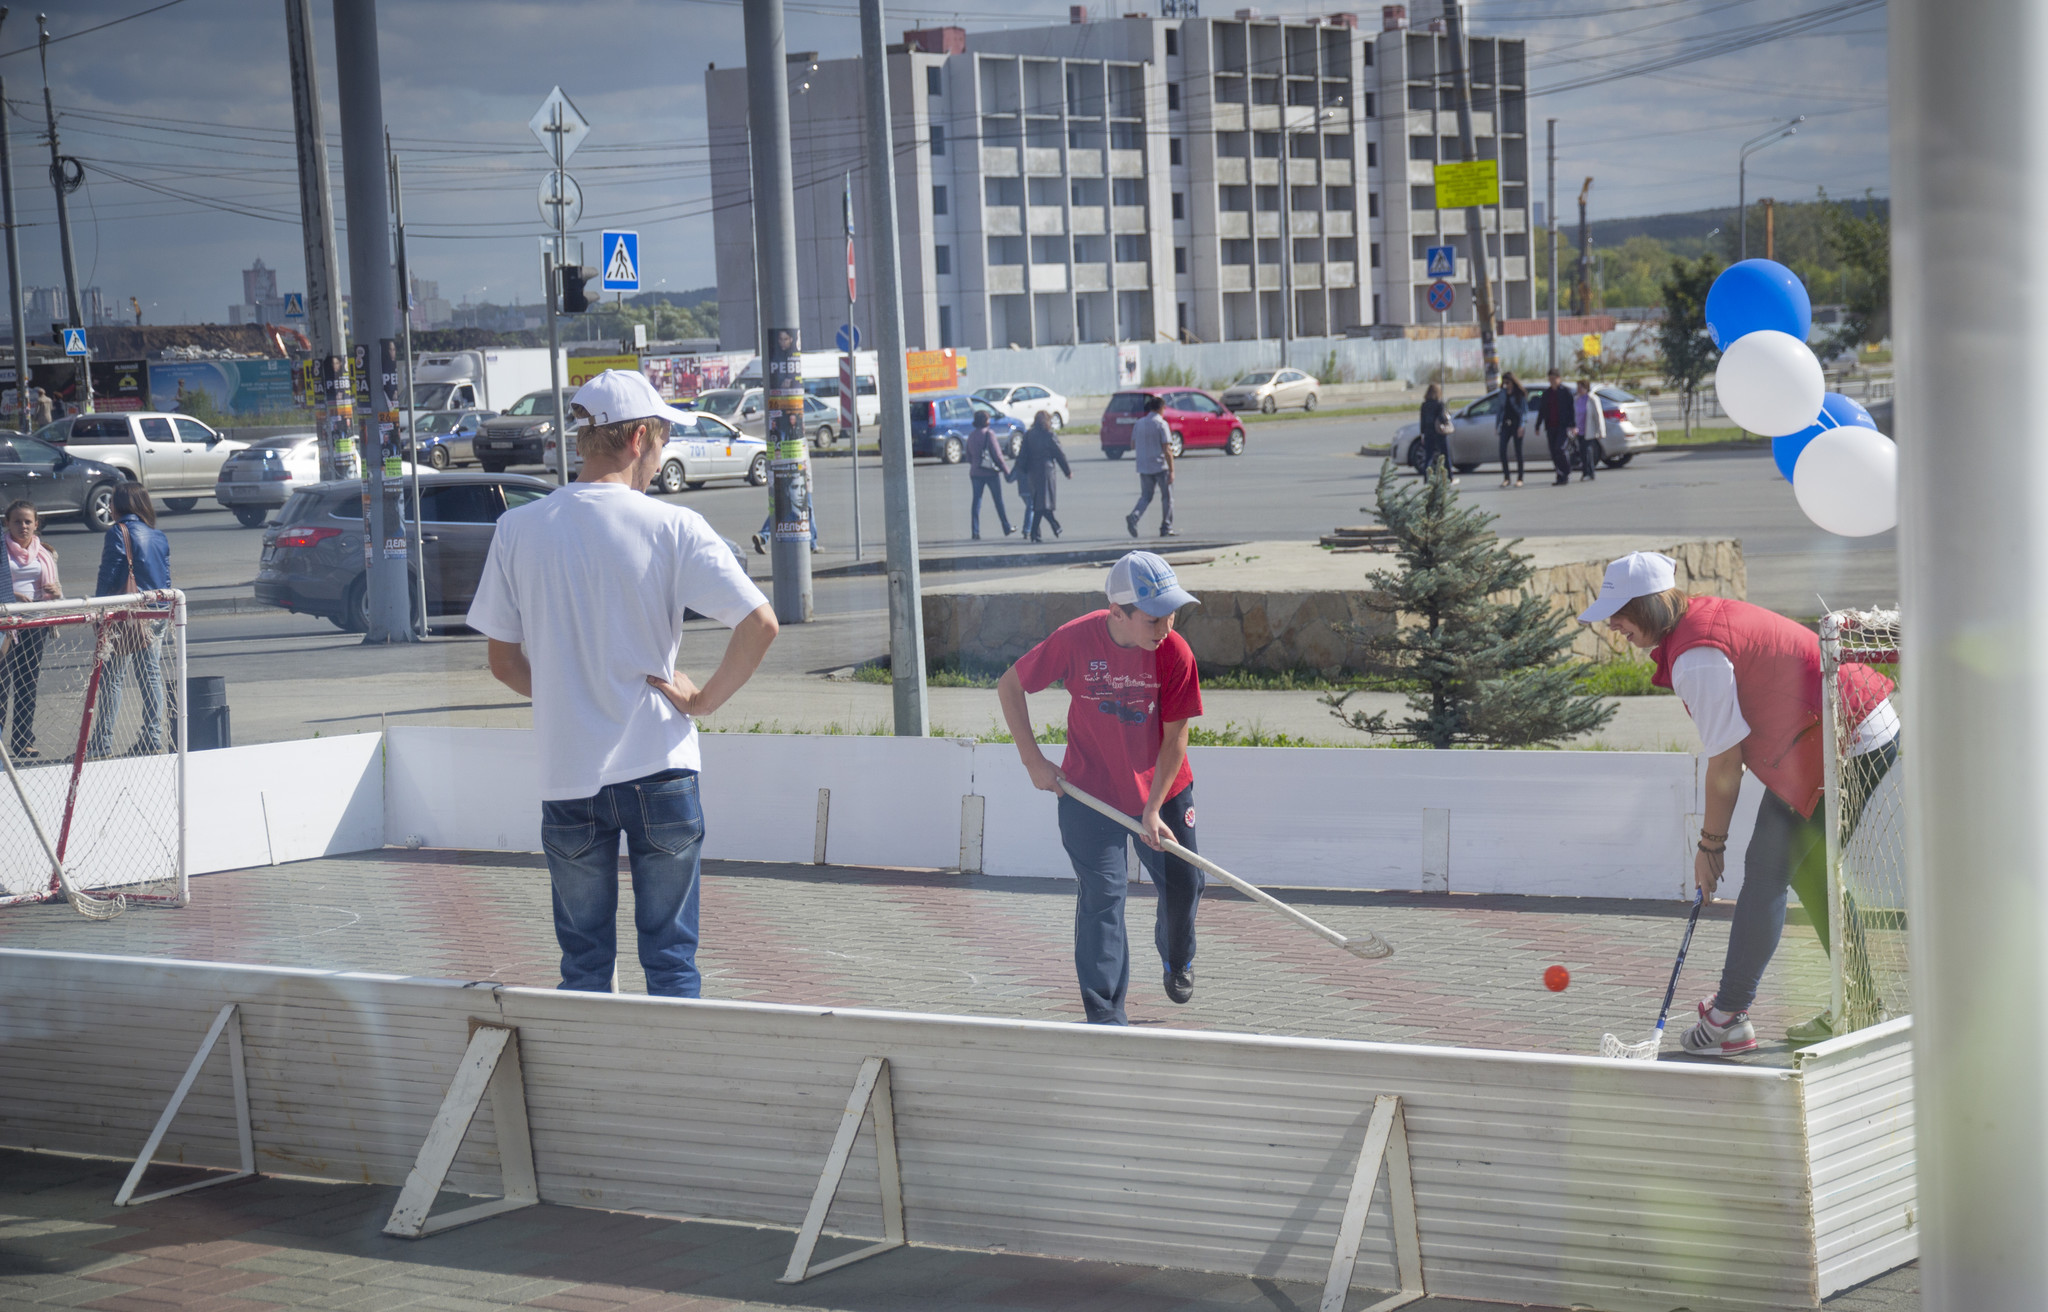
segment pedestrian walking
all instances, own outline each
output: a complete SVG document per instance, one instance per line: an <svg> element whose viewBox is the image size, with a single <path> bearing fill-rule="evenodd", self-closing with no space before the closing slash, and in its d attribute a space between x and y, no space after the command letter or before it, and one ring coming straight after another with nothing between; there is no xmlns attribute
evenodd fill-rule
<svg viewBox="0 0 2048 1312"><path fill-rule="evenodd" d="M1575 431L1573 397L1562 385L1560 372L1553 368L1548 375L1548 382L1536 409L1536 423L1544 431L1555 472L1554 485L1564 485L1570 482L1571 465L1570 439Z"/></svg>
<svg viewBox="0 0 2048 1312"><path fill-rule="evenodd" d="M990 429L991 413L977 408L964 454L969 468L972 493L970 520L972 538L980 540L980 513L984 492L992 497L995 510L1006 537L1014 531L1007 514L1001 485L1010 472L1000 447Z"/></svg>
<svg viewBox="0 0 2048 1312"><path fill-rule="evenodd" d="M1440 464L1445 466L1448 473L1448 438L1454 427L1442 397L1441 386L1433 382L1427 385L1420 412L1418 429L1419 439L1423 444L1423 463L1421 472L1426 478L1431 468Z"/></svg>
<svg viewBox="0 0 2048 1312"><path fill-rule="evenodd" d="M998 682L1000 704L1024 765L1037 788L1058 794L1057 815L1061 838L1076 875L1075 967L1086 1020L1092 1024L1125 1025L1131 956L1125 922L1129 830L1061 792L1062 779L1137 820L1145 834L1137 855L1158 889L1154 935L1168 999L1182 1005L1192 997L1196 910L1206 881L1202 872L1159 847L1165 837L1196 851L1192 774L1186 753L1190 719L1203 713L1193 652L1173 627L1177 610L1194 602L1161 556L1133 550L1111 567L1105 589L1110 606L1064 624L1017 661ZM1058 766L1043 755L1034 736L1026 695L1062 681L1070 696L1067 743Z"/></svg>
<svg viewBox="0 0 2048 1312"><path fill-rule="evenodd" d="M1829 951L1825 818L1819 811L1823 782L1820 645L1814 631L1746 601L1687 594L1675 586L1675 562L1659 553L1636 552L1609 565L1598 600L1578 617L1585 623L1604 622L1630 644L1651 654L1654 685L1675 690L1695 724L1707 759L1702 826L1693 874L1702 896L1711 898L1724 873L1726 844L1745 768L1765 787L1749 845L1718 990L1698 1005L1699 1020L1680 1040L1687 1052L1732 1055L1758 1046L1748 1012L1783 930L1789 889L1797 892L1824 949ZM1897 760L1900 721L1889 700L1894 684L1867 665L1845 664L1840 671L1843 723L1853 724L1852 755L1879 754L1876 768L1856 772L1869 781L1857 798L1845 798L1845 843L1871 791ZM1793 1043L1831 1038L1835 1018L1825 1012L1787 1030Z"/></svg>
<svg viewBox="0 0 2048 1312"><path fill-rule="evenodd" d="M1127 531L1134 538L1138 536L1138 523L1157 493L1162 506L1159 537L1177 536L1173 521L1174 454L1171 445L1171 432L1163 418L1164 398L1155 394L1147 397L1141 417L1133 424L1132 437L1136 468L1141 484L1140 498L1126 518Z"/></svg>
<svg viewBox="0 0 2048 1312"><path fill-rule="evenodd" d="M1582 463L1582 481L1592 481L1595 476L1595 465L1604 452L1604 442L1607 435L1606 422L1601 400L1590 379L1582 377L1577 383L1577 391L1574 398L1575 412L1575 424L1578 434L1578 449Z"/></svg>
<svg viewBox="0 0 2048 1312"><path fill-rule="evenodd" d="M1502 374L1502 401L1497 417L1497 432L1503 487L1521 487L1526 470L1523 449L1527 396L1526 390L1511 371ZM1515 471L1511 482L1509 475L1509 457L1511 444L1515 463Z"/></svg>
<svg viewBox="0 0 2048 1312"><path fill-rule="evenodd" d="M10 727L7 749L16 760L37 758L35 727L39 674L49 629L28 627L11 633L0 644L0 715ZM39 516L32 502L25 499L11 503L4 513L4 531L12 601L21 602L52 600L62 596L55 555L39 537Z"/></svg>
<svg viewBox="0 0 2048 1312"><path fill-rule="evenodd" d="M1040 410L1024 436L1015 464L1015 480L1026 507L1024 529L1032 543L1042 542L1042 529L1049 524L1057 538L1063 531L1056 514L1057 505L1055 468L1071 480L1071 468L1047 411Z"/></svg>
<svg viewBox="0 0 2048 1312"><path fill-rule="evenodd" d="M466 623L486 636L489 668L498 681L531 700L540 777L542 839L551 878L563 990L610 992L615 977L619 846L625 837L634 894L639 958L651 996L698 997L699 881L705 823L699 796L700 751L696 720L723 705L752 675L778 631L774 612L722 539L697 512L643 494L660 465L669 422L681 418L637 371L607 370L582 386L572 399L583 463L578 480L500 517ZM693 610L732 629L718 668L700 686L674 667L686 611Z"/></svg>
<svg viewBox="0 0 2048 1312"><path fill-rule="evenodd" d="M142 626L160 630L164 620L128 620L114 635L113 655L103 674L93 727L88 742L89 757L107 757L123 700L125 674L132 668L139 684L144 720L129 754L154 754L166 747L165 686L156 634L135 631ZM141 483L126 482L114 491L112 506L117 522L104 536L102 557L96 582L95 596L122 596L172 587L169 538L155 527L156 516L150 496Z"/></svg>
<svg viewBox="0 0 2048 1312"><path fill-rule="evenodd" d="M35 423L39 429L54 422L54 408L51 396L45 389L38 387L34 389Z"/></svg>

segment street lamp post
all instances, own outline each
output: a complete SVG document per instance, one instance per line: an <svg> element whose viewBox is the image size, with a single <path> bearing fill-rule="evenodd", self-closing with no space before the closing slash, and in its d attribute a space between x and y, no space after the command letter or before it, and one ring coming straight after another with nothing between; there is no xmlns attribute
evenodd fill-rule
<svg viewBox="0 0 2048 1312"><path fill-rule="evenodd" d="M1739 151L1738 184L1738 259L1746 259L1746 162L1749 156L1795 134L1797 125L1804 122L1806 115L1800 115L1744 143Z"/></svg>

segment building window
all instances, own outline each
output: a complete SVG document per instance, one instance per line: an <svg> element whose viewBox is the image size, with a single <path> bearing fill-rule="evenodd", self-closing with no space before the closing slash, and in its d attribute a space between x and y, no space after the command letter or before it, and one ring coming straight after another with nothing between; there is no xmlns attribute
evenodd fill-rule
<svg viewBox="0 0 2048 1312"><path fill-rule="evenodd" d="M1365 94L1365 114L1368 119L1376 116L1375 99L1374 93L1369 92Z"/></svg>
<svg viewBox="0 0 2048 1312"><path fill-rule="evenodd" d="M1114 238L1114 250L1115 258L1118 263L1143 263L1149 259L1149 239L1142 235L1121 235Z"/></svg>
<svg viewBox="0 0 2048 1312"><path fill-rule="evenodd" d="M1366 152L1366 164L1369 169L1378 167L1378 160L1377 143L1368 141Z"/></svg>
<svg viewBox="0 0 2048 1312"><path fill-rule="evenodd" d="M1378 192L1368 192L1368 218L1378 218L1380 213Z"/></svg>
<svg viewBox="0 0 2048 1312"><path fill-rule="evenodd" d="M942 84L942 69L935 65L927 68L927 93L931 96L938 96L943 93ZM942 309L942 317L946 312Z"/></svg>
<svg viewBox="0 0 2048 1312"><path fill-rule="evenodd" d="M1381 297L1380 293L1375 292L1372 299L1373 303L1373 322L1378 323L1382 321L1381 310Z"/></svg>
<svg viewBox="0 0 2048 1312"><path fill-rule="evenodd" d="M944 126L933 124L930 129L930 153L934 156L944 156L946 152L946 139Z"/></svg>
<svg viewBox="0 0 2048 1312"><path fill-rule="evenodd" d="M1174 166L1179 166L1183 163L1182 148L1182 139L1175 137L1169 139L1169 165Z"/></svg>
<svg viewBox="0 0 2048 1312"><path fill-rule="evenodd" d="M935 185L932 189L932 211L935 216L943 216L948 214L947 189L944 185Z"/></svg>
<svg viewBox="0 0 2048 1312"><path fill-rule="evenodd" d="M938 321L939 347L946 348L954 346L952 306L940 305L938 309Z"/></svg>
<svg viewBox="0 0 2048 1312"><path fill-rule="evenodd" d="M1183 193L1171 193L1171 206L1172 218L1177 221L1185 218Z"/></svg>
<svg viewBox="0 0 2048 1312"><path fill-rule="evenodd" d="M1169 82L1166 87L1167 95L1167 106L1169 110L1179 110L1181 106L1180 88L1178 84Z"/></svg>
<svg viewBox="0 0 2048 1312"><path fill-rule="evenodd" d="M939 275L947 275L951 273L950 262L950 247L946 245L936 245L934 249L934 272Z"/></svg>
<svg viewBox="0 0 2048 1312"><path fill-rule="evenodd" d="M1177 275L1183 275L1187 273L1187 252L1185 247L1176 247L1174 253L1174 270Z"/></svg>
<svg viewBox="0 0 2048 1312"><path fill-rule="evenodd" d="M1366 66L1371 67L1374 63L1374 45L1369 41L1362 43L1363 53L1363 61Z"/></svg>
<svg viewBox="0 0 2048 1312"><path fill-rule="evenodd" d="M1371 243L1370 248L1370 267L1375 268L1381 267L1381 249L1379 243Z"/></svg>
<svg viewBox="0 0 2048 1312"><path fill-rule="evenodd" d="M1168 28L1165 32L1165 53L1169 56L1176 56L1180 53L1179 46L1179 33L1177 29Z"/></svg>

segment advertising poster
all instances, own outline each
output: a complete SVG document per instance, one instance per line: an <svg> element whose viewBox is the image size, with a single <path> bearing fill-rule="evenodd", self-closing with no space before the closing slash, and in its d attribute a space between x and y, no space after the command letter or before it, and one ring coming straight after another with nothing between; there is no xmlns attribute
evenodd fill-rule
<svg viewBox="0 0 2048 1312"><path fill-rule="evenodd" d="M680 374L677 357L657 357L645 357L640 363L641 370L657 393L664 401L672 403L694 397L695 391L694 386L686 394L679 386Z"/></svg>
<svg viewBox="0 0 2048 1312"><path fill-rule="evenodd" d="M1118 388L1131 388L1139 386L1141 377L1139 345L1132 343L1118 344Z"/></svg>
<svg viewBox="0 0 2048 1312"><path fill-rule="evenodd" d="M143 361L95 361L91 365L95 409L101 411L138 411L148 408L147 364Z"/></svg>
<svg viewBox="0 0 2048 1312"><path fill-rule="evenodd" d="M280 359L250 360L171 361L150 363L146 373L149 410L189 414L202 421L300 409L292 361Z"/></svg>
<svg viewBox="0 0 2048 1312"><path fill-rule="evenodd" d="M952 349L937 350L906 352L906 361L909 393L914 394L924 392L957 390L959 383L959 359Z"/></svg>
<svg viewBox="0 0 2048 1312"><path fill-rule="evenodd" d="M640 357L632 354L618 355L588 356L573 356L568 359L565 387L571 390L581 386L607 370L637 371L641 368Z"/></svg>
<svg viewBox="0 0 2048 1312"><path fill-rule="evenodd" d="M772 460L772 500L773 538L779 542L809 542L809 489L802 415L804 397L799 330L792 328L774 328L769 332L769 352L766 368L767 441Z"/></svg>

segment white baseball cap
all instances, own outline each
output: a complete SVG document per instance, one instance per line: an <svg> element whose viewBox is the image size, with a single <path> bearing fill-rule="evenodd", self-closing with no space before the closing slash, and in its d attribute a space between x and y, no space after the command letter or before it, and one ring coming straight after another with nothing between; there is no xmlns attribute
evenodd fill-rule
<svg viewBox="0 0 2048 1312"><path fill-rule="evenodd" d="M689 416L665 403L645 376L637 370L608 369L585 383L573 396L572 405L580 407L589 414L589 424L608 425L658 417L673 421L689 422Z"/></svg>
<svg viewBox="0 0 2048 1312"><path fill-rule="evenodd" d="M1667 556L1653 552L1634 552L1611 563L1605 572L1599 598L1577 617L1582 624L1606 620L1631 600L1675 588L1675 562Z"/></svg>
<svg viewBox="0 0 2048 1312"><path fill-rule="evenodd" d="M1175 572L1162 557L1147 551L1131 551L1112 566L1106 585L1107 600L1117 605L1133 605L1154 618L1164 617L1198 600L1179 586Z"/></svg>

